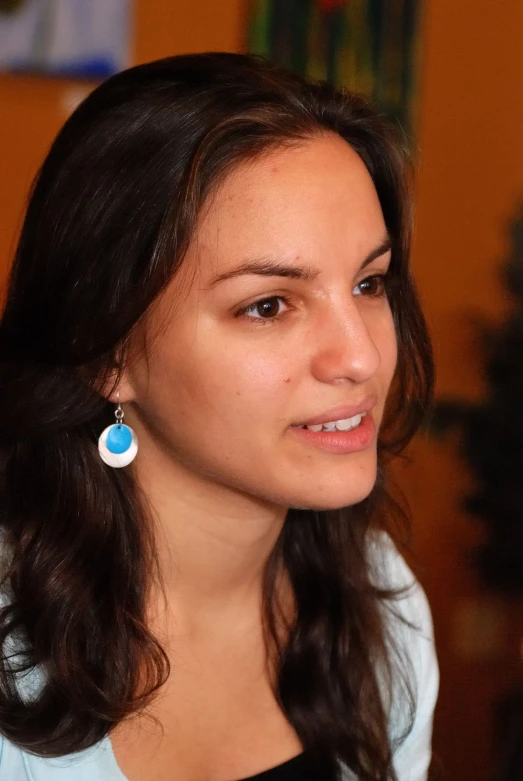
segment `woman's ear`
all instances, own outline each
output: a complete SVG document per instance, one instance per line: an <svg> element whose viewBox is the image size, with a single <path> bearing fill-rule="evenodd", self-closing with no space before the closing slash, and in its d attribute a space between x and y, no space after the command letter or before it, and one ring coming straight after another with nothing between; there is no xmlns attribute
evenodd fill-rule
<svg viewBox="0 0 523 781"><path fill-rule="evenodd" d="M128 403L134 400L135 396L128 370L125 369L113 374L103 383L103 387L100 391L103 396L109 401L115 404L119 403L123 404Z"/></svg>
<svg viewBox="0 0 523 781"><path fill-rule="evenodd" d="M135 398L127 378L127 372L123 371L118 377L113 377L111 381L105 384L105 391L103 394L107 400L115 404L119 403L123 404L131 401Z"/></svg>
<svg viewBox="0 0 523 781"><path fill-rule="evenodd" d="M135 401L137 397L135 380L140 377L139 367L143 362L143 357L146 356L145 337L139 338L139 334L135 333L132 342L129 337L118 349L110 362L105 364L101 373L97 373L96 367L91 367L91 371L85 370L85 377L97 393L108 401L115 404L123 404Z"/></svg>
<svg viewBox="0 0 523 781"><path fill-rule="evenodd" d="M127 368L123 368L120 366L115 365L109 367L100 375L91 367L82 367L80 370L80 375L86 383L90 385L95 392L109 402L116 404L119 402L123 404L134 400L135 396L130 378L130 374Z"/></svg>

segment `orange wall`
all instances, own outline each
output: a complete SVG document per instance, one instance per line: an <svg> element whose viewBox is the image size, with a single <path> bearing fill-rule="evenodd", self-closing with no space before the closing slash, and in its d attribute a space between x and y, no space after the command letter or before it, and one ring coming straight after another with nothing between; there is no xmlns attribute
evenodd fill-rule
<svg viewBox="0 0 523 781"><path fill-rule="evenodd" d="M523 5L520 0L493 3L488 0L433 0L425 6L422 68L420 90L419 162L416 237L413 262L434 339L438 373L437 393L479 399L484 389L474 337L476 320L483 317L498 319L506 305L499 280L499 265L507 248L506 225L523 193ZM458 507L471 482L452 442L440 444L419 440L412 449L413 467L400 470L402 487L409 498L415 524L417 552L426 564L424 581L432 604L442 671L442 684L435 731L435 748L444 763L444 778L453 781L486 781L499 776L493 773L492 730L493 702L523 676L518 650L523 634L523 609L483 591L468 561L469 550L480 537L480 529Z"/></svg>
<svg viewBox="0 0 523 781"><path fill-rule="evenodd" d="M435 340L439 392L478 398L483 390L468 315L500 316L504 305L497 277L498 264L506 247L504 226L523 190L523 133L522 82L523 4L518 0L494 3L489 0L425 0L420 88L418 207L414 266ZM459 502L470 480L450 447L419 440L412 449L414 464L398 469L401 483L409 497L414 517L416 550L425 565L424 581L433 605L442 670L442 689L436 724L435 747L442 760L447 781L486 781L491 778L492 755L489 746L492 701L521 674L516 657L517 634L523 634L523 626L516 627L514 607L484 594L466 564L466 554L477 533L472 523L459 511ZM7 268L30 180L69 108L87 86L60 81L0 76L0 146L2 161L0 184L0 274ZM242 47L246 0L200 0L190 3L171 0L137 0L134 61L138 62L178 52L205 50L237 50Z"/></svg>
<svg viewBox="0 0 523 781"><path fill-rule="evenodd" d="M135 22L135 61L139 63L178 53L205 51L237 51L242 47L244 39L246 4L243 0L135 0L136 5Z"/></svg>

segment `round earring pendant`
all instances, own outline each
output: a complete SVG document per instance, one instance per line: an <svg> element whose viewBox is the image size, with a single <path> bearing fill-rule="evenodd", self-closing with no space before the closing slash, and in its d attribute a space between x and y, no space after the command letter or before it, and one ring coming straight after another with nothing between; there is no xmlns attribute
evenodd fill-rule
<svg viewBox="0 0 523 781"><path fill-rule="evenodd" d="M127 425L120 423L116 423L106 428L99 437L98 446L100 456L107 465L118 468L126 466L134 460L138 450L138 441L135 432Z"/></svg>

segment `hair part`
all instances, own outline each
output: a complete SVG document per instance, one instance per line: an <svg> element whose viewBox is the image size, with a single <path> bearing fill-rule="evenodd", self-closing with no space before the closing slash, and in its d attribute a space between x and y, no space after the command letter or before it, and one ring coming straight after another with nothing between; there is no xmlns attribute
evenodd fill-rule
<svg viewBox="0 0 523 781"><path fill-rule="evenodd" d="M267 647L275 649L275 695L306 749L322 766L322 778L337 778L341 760L363 781L394 780L391 743L387 731L386 694L402 674L392 638L387 636L382 607L396 596L372 583L369 539L377 528L392 529L383 467L387 458L401 450L418 428L430 404L433 372L429 340L409 268L411 204L407 158L392 127L359 96L305 80L251 56L220 53L173 57L133 68L116 75L94 90L65 123L35 180L11 274L0 336L0 521L9 555L3 580L7 600L0 610L0 648L18 641L16 656L5 651L0 667L0 731L20 747L43 756L59 756L87 748L107 735L118 722L145 707L170 674L167 656L146 624L147 596L158 571L152 531L129 472L104 468L98 457L96 438L110 419L112 407L97 389L113 380L124 365L130 338L181 265L205 204L231 170L271 149L303 142L325 133L337 133L358 153L372 177L392 242L389 296L399 344L398 367L378 446L379 478L370 498L353 507L331 512L290 511L265 571L264 598ZM277 575L284 567L292 587L297 611L282 642L279 633ZM29 698L20 690L21 675L41 674L42 685ZM413 702L404 681L407 723Z"/></svg>

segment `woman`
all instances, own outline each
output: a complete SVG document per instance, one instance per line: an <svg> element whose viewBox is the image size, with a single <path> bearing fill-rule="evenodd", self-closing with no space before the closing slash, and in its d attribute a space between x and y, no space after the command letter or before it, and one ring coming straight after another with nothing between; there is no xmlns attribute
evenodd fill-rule
<svg viewBox="0 0 523 781"><path fill-rule="evenodd" d="M397 513L385 490L384 461L408 442L423 418L433 382L430 348L409 271L410 203L402 153L388 125L362 99L304 81L254 58L229 53L173 57L127 70L99 86L71 116L57 138L34 185L13 270L1 329L3 590L0 731L3 736L2 779L198 780L339 778L421 780L427 773L437 674L427 602L388 534Z"/></svg>

